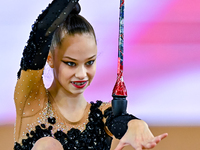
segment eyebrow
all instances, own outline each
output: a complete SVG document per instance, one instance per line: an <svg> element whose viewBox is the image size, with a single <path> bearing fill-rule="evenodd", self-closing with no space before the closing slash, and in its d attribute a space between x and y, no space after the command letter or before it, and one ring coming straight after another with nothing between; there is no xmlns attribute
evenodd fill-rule
<svg viewBox="0 0 200 150"><path fill-rule="evenodd" d="M76 61L76 59L68 56L64 56L64 58L67 58L71 60ZM94 55L90 57L86 60L89 60L97 56L95 55Z"/></svg>

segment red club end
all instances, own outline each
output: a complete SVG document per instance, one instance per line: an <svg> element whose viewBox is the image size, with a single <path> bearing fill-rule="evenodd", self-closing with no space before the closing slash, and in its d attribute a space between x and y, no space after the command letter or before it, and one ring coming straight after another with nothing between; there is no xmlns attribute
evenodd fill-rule
<svg viewBox="0 0 200 150"><path fill-rule="evenodd" d="M126 87L124 83L122 76L121 78L118 78L115 84L112 95L115 96L127 96L127 92Z"/></svg>

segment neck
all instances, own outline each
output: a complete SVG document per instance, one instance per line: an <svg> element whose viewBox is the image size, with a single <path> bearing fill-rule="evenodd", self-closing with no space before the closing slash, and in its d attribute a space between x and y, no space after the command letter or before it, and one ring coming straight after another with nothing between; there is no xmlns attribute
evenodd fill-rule
<svg viewBox="0 0 200 150"><path fill-rule="evenodd" d="M84 97L83 94L84 93L74 94L70 93L65 90L62 88L57 88L54 83L53 83L49 89L48 90L58 107L61 109L63 108L69 110L74 110L82 108L85 108L87 104L87 102Z"/></svg>

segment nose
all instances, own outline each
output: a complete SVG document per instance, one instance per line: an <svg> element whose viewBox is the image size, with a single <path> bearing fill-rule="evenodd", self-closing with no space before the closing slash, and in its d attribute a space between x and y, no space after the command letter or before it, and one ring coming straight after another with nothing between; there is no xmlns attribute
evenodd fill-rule
<svg viewBox="0 0 200 150"><path fill-rule="evenodd" d="M77 69L76 74L75 72L75 77L82 80L86 78L85 77L87 76L87 68L86 70L85 66L79 66Z"/></svg>

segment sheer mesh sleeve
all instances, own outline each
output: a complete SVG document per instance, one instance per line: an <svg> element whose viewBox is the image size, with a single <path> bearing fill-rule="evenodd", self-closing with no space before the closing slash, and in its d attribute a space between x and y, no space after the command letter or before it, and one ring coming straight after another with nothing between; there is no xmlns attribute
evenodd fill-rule
<svg viewBox="0 0 200 150"><path fill-rule="evenodd" d="M18 79L15 89L14 97L16 109L16 116L15 135L15 140L18 140L20 136L21 138L22 132L26 129L26 125L30 123L32 118L42 110L44 106L44 102L48 100L48 99L42 77L43 69L41 70L30 70L24 71L22 70L20 79Z"/></svg>

